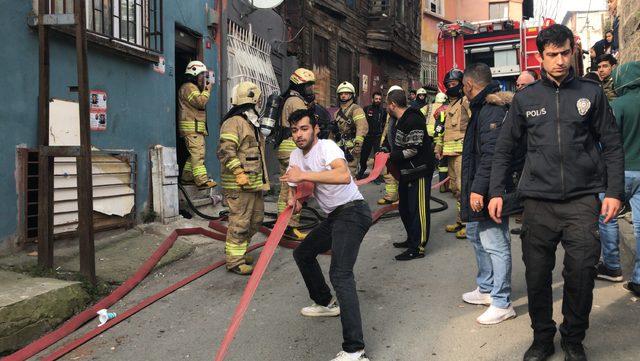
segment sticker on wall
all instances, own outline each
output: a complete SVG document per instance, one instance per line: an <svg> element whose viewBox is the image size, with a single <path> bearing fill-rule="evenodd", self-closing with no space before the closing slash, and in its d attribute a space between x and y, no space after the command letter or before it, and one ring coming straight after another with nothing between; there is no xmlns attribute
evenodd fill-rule
<svg viewBox="0 0 640 361"><path fill-rule="evenodd" d="M362 87L363 93L367 93L369 88L369 84L368 77L367 75L362 75Z"/></svg>
<svg viewBox="0 0 640 361"><path fill-rule="evenodd" d="M96 131L102 131L106 130L107 120L107 95L105 91L99 90L91 90L90 95L90 126L91 130Z"/></svg>
<svg viewBox="0 0 640 361"><path fill-rule="evenodd" d="M153 66L153 70L161 74L165 74L165 68L166 64L165 61L165 57L161 56L160 55L158 63L154 64Z"/></svg>

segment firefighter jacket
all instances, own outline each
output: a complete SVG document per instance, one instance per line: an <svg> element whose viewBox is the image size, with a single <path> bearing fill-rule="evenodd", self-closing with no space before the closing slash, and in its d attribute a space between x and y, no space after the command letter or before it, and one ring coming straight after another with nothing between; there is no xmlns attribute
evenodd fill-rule
<svg viewBox="0 0 640 361"><path fill-rule="evenodd" d="M335 119L338 129L340 137L339 146L349 149L362 145L364 138L368 132L368 123L363 109L352 101L342 104L335 114Z"/></svg>
<svg viewBox="0 0 640 361"><path fill-rule="evenodd" d="M441 110L443 103L438 103L434 102L424 106L420 109L421 113L425 116L427 122L426 127L428 134L434 141L435 146L442 145L442 132L438 132L436 135L436 123L444 123L444 121L446 114L443 110L447 110L445 105Z"/></svg>
<svg viewBox="0 0 640 361"><path fill-rule="evenodd" d="M444 131L442 138L442 154L445 156L454 156L461 155L462 151L465 134L470 119L471 113L469 103L466 97L460 98L453 98L448 107L446 113Z"/></svg>
<svg viewBox="0 0 640 361"><path fill-rule="evenodd" d="M211 94L205 90L201 92L197 86L191 82L187 82L180 87L178 95L179 111L179 132L181 136L197 133L205 135L208 135L206 123L206 116L205 107Z"/></svg>
<svg viewBox="0 0 640 361"><path fill-rule="evenodd" d="M290 90L290 94L284 102L281 114L281 131L285 133L282 137L282 141L278 147L278 151L282 157L286 157L288 159L290 153L297 148L297 147L291 136L290 129L290 125L288 119L291 114L297 110L304 110L309 108L309 105L299 93L293 90Z"/></svg>
<svg viewBox="0 0 640 361"><path fill-rule="evenodd" d="M497 142L491 170L490 197L502 196L505 189L505 177L508 173L513 151L526 138L527 150L524 167L518 186L519 193L525 198L537 198L545 200L566 200L578 196L605 192L606 197L622 199L624 192L624 156L620 132L604 92L597 82L575 76L572 67L567 77L558 85L549 79L543 70L541 79L518 91L514 98Z"/></svg>
<svg viewBox="0 0 640 361"><path fill-rule="evenodd" d="M221 165L221 184L224 189L231 190L238 190L252 192L256 192L269 189L268 175L264 156L265 148L265 139L257 127L252 124L244 114L241 113L230 117L223 122L220 131L220 138L217 150L217 155ZM236 182L236 175L239 171L238 167L242 169L249 179L249 184L241 187Z"/></svg>

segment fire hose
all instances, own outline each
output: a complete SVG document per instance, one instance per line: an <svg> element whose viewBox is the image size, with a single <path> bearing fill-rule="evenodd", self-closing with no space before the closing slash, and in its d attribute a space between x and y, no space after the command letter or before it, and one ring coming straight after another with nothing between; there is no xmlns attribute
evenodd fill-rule
<svg viewBox="0 0 640 361"><path fill-rule="evenodd" d="M199 227L174 230L134 274L110 294L91 307L68 320L61 326L14 353L1 359L5 361L25 360L33 356L69 335L93 318L98 310L110 307L125 296L143 280L173 245L179 236L200 235L225 242L226 227L216 220L212 220L209 225L214 231ZM288 248L295 249L300 242L290 241L282 238L293 210L289 205L278 218L273 231L263 226L259 231L269 236L266 241L250 246L247 252L264 247L232 318L228 329L217 352L215 361L223 360L236 333L252 298L278 245ZM103 326L92 330L53 351L41 360L56 360L114 326L127 319L143 309L195 280L224 265L226 261L222 260L208 266L153 295L146 298L135 306L118 315ZM377 178L384 167L389 154L379 153L376 157L376 163L369 177L358 182L359 186ZM313 184L305 182L297 187L296 199L303 200L309 197L313 190ZM380 208L372 213L374 224L386 213L397 209L397 203ZM445 180L433 186L434 189L449 180Z"/></svg>

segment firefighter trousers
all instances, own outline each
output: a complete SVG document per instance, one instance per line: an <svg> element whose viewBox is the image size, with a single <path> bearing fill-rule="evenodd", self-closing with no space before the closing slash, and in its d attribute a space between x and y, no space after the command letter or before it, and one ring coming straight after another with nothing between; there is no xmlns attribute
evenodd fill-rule
<svg viewBox="0 0 640 361"><path fill-rule="evenodd" d="M259 230L264 218L264 204L262 191L252 192L247 192L235 190L222 190L229 209L229 221L225 247L226 259L226 268L230 269L245 263L245 254L250 241L254 234Z"/></svg>
<svg viewBox="0 0 640 361"><path fill-rule="evenodd" d="M196 185L201 186L209 180L206 168L204 164L205 152L205 138L203 134L195 133L189 134L183 136L184 141L190 155L184 166L182 176L181 178L183 182L194 182Z"/></svg>
<svg viewBox="0 0 640 361"><path fill-rule="evenodd" d="M385 183L385 193L383 197L386 201L395 202L398 200L398 183L391 173L388 172L385 167L383 178Z"/></svg>
<svg viewBox="0 0 640 361"><path fill-rule="evenodd" d="M286 207L288 202L290 185L286 182L280 182L280 191L277 204L278 214L282 213ZM280 167L280 174L284 175L288 169L290 152L284 152L278 151L278 159ZM293 215L290 220L289 226L295 228L300 226L300 213Z"/></svg>
<svg viewBox="0 0 640 361"><path fill-rule="evenodd" d="M462 155L457 155L455 156L447 156L448 168L447 172L449 178L449 187L457 203L457 210L456 221L458 224L462 223L460 215L460 203L461 181Z"/></svg>

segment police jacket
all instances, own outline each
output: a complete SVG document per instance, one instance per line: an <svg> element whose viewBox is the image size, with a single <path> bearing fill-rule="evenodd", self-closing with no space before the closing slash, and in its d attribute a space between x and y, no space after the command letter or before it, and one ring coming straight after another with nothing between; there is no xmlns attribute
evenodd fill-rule
<svg viewBox="0 0 640 361"><path fill-rule="evenodd" d="M385 139L385 145L390 151L390 156L389 161L398 172L400 176L399 181L408 182L423 177L430 177L433 173L435 160L432 142L426 131L425 123L426 121L420 110L411 107L406 109L403 115L395 122L391 121L388 128L389 133Z"/></svg>
<svg viewBox="0 0 640 361"><path fill-rule="evenodd" d="M501 92L499 84L491 83L470 101L471 117L464 138L462 157L462 186L460 200L461 218L465 221L480 221L489 219L485 208L480 212L475 212L470 208L469 199L472 192L488 197L492 163L495 145L510 103L513 97L511 92Z"/></svg>
<svg viewBox="0 0 640 361"><path fill-rule="evenodd" d="M221 126L219 143L217 149L217 155L221 165L221 184L224 189L249 192L257 192L270 189L264 154L265 150L265 138L255 125L251 123L246 114L247 107L234 107L227 114ZM236 182L236 173L240 167L249 179L249 184L241 187Z"/></svg>
<svg viewBox="0 0 640 361"><path fill-rule="evenodd" d="M382 105L378 106L371 104L363 109L365 113L367 119L368 125L368 131L367 136L381 136L385 122L387 116L386 109Z"/></svg>
<svg viewBox="0 0 640 361"><path fill-rule="evenodd" d="M502 196L505 186L504 181L514 149L526 136L527 148L524 168L518 186L519 193L524 197L552 200L565 200L581 195L605 192L607 197L622 199L624 191L624 156L620 134L604 92L597 82L574 76L573 69L559 86L550 80L544 71L540 80L526 87L516 94L496 146L491 176L490 197Z"/></svg>

